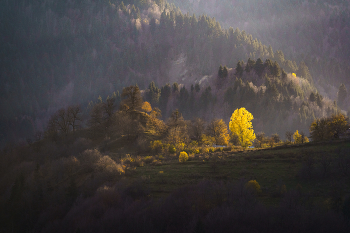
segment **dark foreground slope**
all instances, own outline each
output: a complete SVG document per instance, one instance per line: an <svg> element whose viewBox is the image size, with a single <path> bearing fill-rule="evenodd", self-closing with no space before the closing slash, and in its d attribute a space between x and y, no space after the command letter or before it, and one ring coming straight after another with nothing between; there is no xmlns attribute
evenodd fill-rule
<svg viewBox="0 0 350 233"><path fill-rule="evenodd" d="M1 154L1 231L8 232L135 232L282 232L349 232L349 226L349 154L350 145L348 141L339 141L298 146L285 146L268 150L242 151L240 147L190 155L190 160L180 164L176 155L166 153L138 156L131 154L114 153L111 147L109 152L100 152L105 144L80 138L71 138L54 142L44 141L20 148L9 148ZM246 183L250 180L256 180L260 185L260 189L248 189ZM128 145L127 139L123 144Z"/></svg>

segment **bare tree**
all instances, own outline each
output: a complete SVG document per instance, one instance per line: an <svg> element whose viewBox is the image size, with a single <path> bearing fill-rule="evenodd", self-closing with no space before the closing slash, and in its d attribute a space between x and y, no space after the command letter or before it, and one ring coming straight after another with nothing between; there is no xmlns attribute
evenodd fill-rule
<svg viewBox="0 0 350 233"><path fill-rule="evenodd" d="M91 127L95 127L101 125L103 122L103 112L102 103L98 103L93 106L90 112L90 118L88 122L88 123L90 126Z"/></svg>
<svg viewBox="0 0 350 233"><path fill-rule="evenodd" d="M81 113L81 109L79 105L73 105L75 106L70 106L67 108L69 124L72 128L73 133L79 126L76 122L78 121L82 121L81 117L78 115Z"/></svg>
<svg viewBox="0 0 350 233"><path fill-rule="evenodd" d="M305 137L306 137L304 132L302 131L300 132L301 138L301 142L302 144L305 143Z"/></svg>
<svg viewBox="0 0 350 233"><path fill-rule="evenodd" d="M292 137L293 133L289 131L287 131L285 135L286 135L286 138L289 143L293 142L292 141Z"/></svg>
<svg viewBox="0 0 350 233"><path fill-rule="evenodd" d="M273 139L274 143L279 143L280 142L280 138L278 134L276 133L272 135L271 138Z"/></svg>
<svg viewBox="0 0 350 233"><path fill-rule="evenodd" d="M46 129L45 133L45 137L54 139L58 134L58 127L57 120L58 122L57 114L53 114L49 119Z"/></svg>
<svg viewBox="0 0 350 233"><path fill-rule="evenodd" d="M70 124L69 120L68 111L67 111L63 108L60 108L56 114L56 123L58 127L58 129L62 132L67 135L69 131L69 122Z"/></svg>
<svg viewBox="0 0 350 233"><path fill-rule="evenodd" d="M258 143L260 144L258 144L261 149L262 145L266 140L265 134L264 132L260 132L256 134L256 140L258 140Z"/></svg>

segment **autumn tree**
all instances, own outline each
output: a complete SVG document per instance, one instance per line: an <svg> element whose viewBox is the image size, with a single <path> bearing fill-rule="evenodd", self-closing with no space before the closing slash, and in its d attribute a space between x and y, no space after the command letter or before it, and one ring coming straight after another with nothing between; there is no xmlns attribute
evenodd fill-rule
<svg viewBox="0 0 350 233"><path fill-rule="evenodd" d="M282 140L280 140L280 136L276 133L272 135L271 138L274 142L274 143L278 143Z"/></svg>
<svg viewBox="0 0 350 233"><path fill-rule="evenodd" d="M153 133L155 135L161 135L166 131L166 127L165 123L161 120L160 121L161 115L161 110L156 107L154 108L153 108L149 114L150 118L149 116L146 126L148 131Z"/></svg>
<svg viewBox="0 0 350 233"><path fill-rule="evenodd" d="M260 132L256 134L256 141L257 139L256 143L257 147L260 147L261 148L263 143L267 142L266 141L266 137L264 132Z"/></svg>
<svg viewBox="0 0 350 233"><path fill-rule="evenodd" d="M348 122L348 118L346 117L342 114L337 114L339 115L333 115L332 117L326 118L317 119L313 121L310 127L310 134L313 141L315 141L330 140L335 138L339 138L341 134L345 132L349 127Z"/></svg>
<svg viewBox="0 0 350 233"><path fill-rule="evenodd" d="M200 141L203 133L204 133L205 127L205 121L200 118L195 118L195 119L191 121L190 130L190 134L191 138L192 138L197 141Z"/></svg>
<svg viewBox="0 0 350 233"><path fill-rule="evenodd" d="M149 102L145 101L145 103L144 101L141 108L142 110L143 111L147 113L150 113L152 110L151 104Z"/></svg>
<svg viewBox="0 0 350 233"><path fill-rule="evenodd" d="M290 144L292 141L292 137L293 133L289 131L288 130L285 134L287 140Z"/></svg>
<svg viewBox="0 0 350 233"><path fill-rule="evenodd" d="M314 141L321 141L326 140L331 138L331 136L328 127L328 122L326 118L323 118L319 119L315 119L312 123L310 127L310 136L313 142Z"/></svg>
<svg viewBox="0 0 350 233"><path fill-rule="evenodd" d="M215 143L218 145L227 145L229 140L229 136L227 128L227 126L223 120L221 119L213 119L209 124L207 128L207 134L210 136L215 138Z"/></svg>
<svg viewBox="0 0 350 233"><path fill-rule="evenodd" d="M111 135L116 136L133 136L138 135L144 131L144 128L139 120L131 118L129 113L121 110L116 112L113 115L113 122L111 128Z"/></svg>
<svg viewBox="0 0 350 233"><path fill-rule="evenodd" d="M298 131L297 129L293 135L293 137L294 143L299 144L301 143L301 136Z"/></svg>
<svg viewBox="0 0 350 233"><path fill-rule="evenodd" d="M249 112L244 108L240 108L235 110L231 117L229 125L229 128L232 132L238 136L241 146L246 147L250 146L252 145L252 141L256 138L251 121L254 119L252 114Z"/></svg>
<svg viewBox="0 0 350 233"><path fill-rule="evenodd" d="M187 125L180 112L176 109L176 110L172 112L171 116L168 121L167 126L168 124L168 131L166 139L167 142L173 145L178 149L180 149L181 145L179 144L187 143L189 139Z"/></svg>
<svg viewBox="0 0 350 233"><path fill-rule="evenodd" d="M349 124L348 121L349 121L348 117L347 117L342 114L336 114L338 115L334 115L327 120L329 121L328 125L330 133L335 138L339 138L339 136L343 133L349 128Z"/></svg>
<svg viewBox="0 0 350 233"><path fill-rule="evenodd" d="M296 131L293 135L294 143L297 144L301 144L309 142L309 139L305 136L304 132L300 132L300 134L298 130L296 130Z"/></svg>

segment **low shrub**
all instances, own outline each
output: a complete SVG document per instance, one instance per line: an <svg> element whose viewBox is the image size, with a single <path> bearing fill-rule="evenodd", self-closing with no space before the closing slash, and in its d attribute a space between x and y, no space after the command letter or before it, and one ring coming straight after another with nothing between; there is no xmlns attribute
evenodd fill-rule
<svg viewBox="0 0 350 233"><path fill-rule="evenodd" d="M215 152L223 152L223 148L221 147L217 148L216 147Z"/></svg>
<svg viewBox="0 0 350 233"><path fill-rule="evenodd" d="M211 150L207 147L203 147L200 149L200 153L209 153L209 150Z"/></svg>
<svg viewBox="0 0 350 233"><path fill-rule="evenodd" d="M176 149L174 145L170 145L168 151L169 153L174 154L176 153Z"/></svg>
<svg viewBox="0 0 350 233"><path fill-rule="evenodd" d="M156 153L160 153L162 149L163 145L161 141L159 140L154 140L156 141L150 142L150 147L152 151Z"/></svg>
<svg viewBox="0 0 350 233"><path fill-rule="evenodd" d="M154 159L151 164L151 165L158 166L162 165L162 162L160 160Z"/></svg>
<svg viewBox="0 0 350 233"><path fill-rule="evenodd" d="M261 188L259 184L256 180L251 180L247 182L245 186L246 188L247 189L255 193L256 194L260 194L261 192Z"/></svg>
<svg viewBox="0 0 350 233"><path fill-rule="evenodd" d="M187 161L189 158L187 153L183 151L184 152L180 152L179 158L179 162L183 163Z"/></svg>
<svg viewBox="0 0 350 233"><path fill-rule="evenodd" d="M154 157L152 156L145 156L143 159L144 163L149 164L154 160Z"/></svg>

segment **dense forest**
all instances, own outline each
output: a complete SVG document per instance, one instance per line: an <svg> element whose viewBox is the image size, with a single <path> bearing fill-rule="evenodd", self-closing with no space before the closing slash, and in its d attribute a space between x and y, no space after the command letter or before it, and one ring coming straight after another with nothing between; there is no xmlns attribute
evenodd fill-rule
<svg viewBox="0 0 350 233"><path fill-rule="evenodd" d="M201 109L205 118L220 117L227 121L228 114L235 106L247 103L253 105L257 104L236 93L243 102L236 97L234 101L227 99L233 96L234 83L238 77L242 79L242 86L247 87L249 78L245 81L246 74L237 74L235 70L239 61L256 60L273 63L277 61L279 66L289 75L293 73L309 82L310 86L298 94L284 93L279 100L300 97L293 112L303 117L293 117L294 122L309 120L300 126L301 130L307 131L307 126L314 118L327 116L322 109L318 113L304 109L311 92L318 93L327 99L324 109L340 107L348 111L346 103L347 91L345 86L345 94L342 98L344 105L330 106L330 102L339 98L333 93L329 99L318 83L319 75L310 71L308 59L290 55L296 60L288 60L282 52L287 50L288 46L283 47L276 45L279 50L261 42L260 37L256 38L244 31L231 28L223 29L215 18L204 15L184 14L175 5L162 1L89 1L61 1L57 3L50 1L5 1L2 9L0 30L3 35L0 48L1 54L1 108L0 125L2 146L7 142L17 142L32 137L36 132L45 130L47 120L57 109L72 104L81 104L87 114L88 102L96 101L99 96L105 98L113 92L121 92L123 87L136 84L145 92L152 81L160 88L166 84L179 83L179 105L162 113L165 117L176 108L182 108L183 116L192 117L192 113L186 111L186 103L180 103L191 97L190 86L198 84L202 92L194 92L192 101L198 100L204 91L209 95L202 105L209 105L208 109ZM216 81L217 73L220 65L233 68L227 81L221 84ZM263 91L266 86L266 77L262 76L263 82L253 83L256 95L259 88ZM330 67L327 72L334 69L334 65L321 64L322 69ZM215 106L219 116L209 115ZM287 129L273 129L269 130L281 133ZM297 124L288 124L289 129L294 129ZM258 128L268 131L269 126ZM226 90L227 85L231 85L232 89ZM228 104L219 105L220 101Z"/></svg>
<svg viewBox="0 0 350 233"><path fill-rule="evenodd" d="M292 1L262 0L255 0L251 1L237 0L233 1L205 0L194 1L184 0L168 0L185 12L192 12L198 14L206 14L211 17L215 17L225 28L235 25L237 27L248 32L260 40L265 44L271 45L274 49L281 50L290 58L298 61L303 60L309 68L312 75L322 90L322 94L327 93L332 99L336 99L336 93L339 83L343 82L348 86L349 61L350 45L348 38L350 34L349 5L349 1L337 0Z"/></svg>

